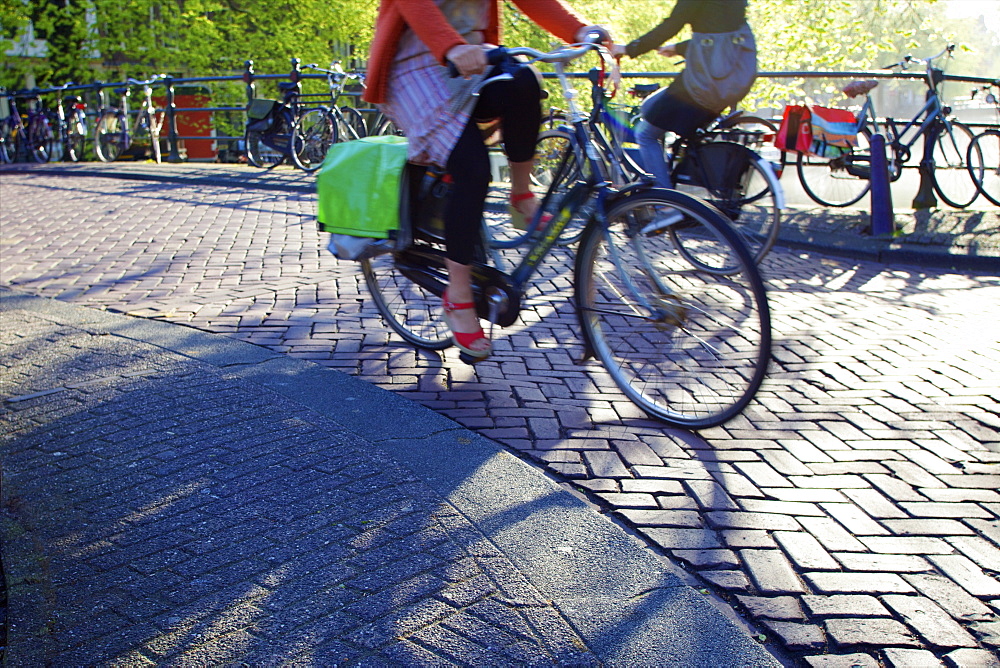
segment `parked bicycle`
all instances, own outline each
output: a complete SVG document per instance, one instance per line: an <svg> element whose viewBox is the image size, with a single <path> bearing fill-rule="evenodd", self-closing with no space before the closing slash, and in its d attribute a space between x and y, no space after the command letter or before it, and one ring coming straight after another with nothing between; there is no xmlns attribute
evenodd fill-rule
<svg viewBox="0 0 1000 668"><path fill-rule="evenodd" d="M65 160L77 162L83 159L87 133L86 117L85 112L86 106L81 96L77 95L64 95L66 90L76 84L69 82L53 91L57 96L54 111L50 111L54 136L54 150L49 160Z"/></svg>
<svg viewBox="0 0 1000 668"><path fill-rule="evenodd" d="M776 241L784 202L784 195L774 165L750 148L763 142L770 122L736 111L720 118L708 128L700 130L691 138L678 137L666 150L667 163L675 181L674 187L709 202L721 210L749 248L756 262L760 262ZM587 120L595 145L617 184L648 178L638 159L633 127L638 118L638 107L617 107L611 105L602 70L592 70L590 74L592 106ZM535 178L538 183L572 183L579 162L562 163L562 158L573 136L566 127L542 132L537 143ZM524 233L496 233L502 247L520 244L534 231L529 229ZM655 91L658 84L634 87L634 94L641 98ZM573 240L572 232L566 239Z"/></svg>
<svg viewBox="0 0 1000 668"><path fill-rule="evenodd" d="M153 84L167 75L160 74L143 81L128 77L125 85L112 89L119 99L117 106L102 109L98 116L94 130L94 146L97 157L103 162L113 162L123 155L135 151L139 157L145 157L147 148L151 148L152 154L156 163L161 163L160 131L163 125L164 115L163 110L157 110L153 101ZM141 87L143 98L133 120L130 124L129 100L132 86Z"/></svg>
<svg viewBox="0 0 1000 668"><path fill-rule="evenodd" d="M278 82L278 89L282 96L282 101L261 98L253 99L248 106L247 115L247 123L244 137L246 154L250 164L256 167L273 168L285 162L292 154L292 144L293 130L297 120L302 113L300 76L297 68L293 70L291 82Z"/></svg>
<svg viewBox="0 0 1000 668"><path fill-rule="evenodd" d="M41 164L48 161L53 149L53 133L38 90L14 92L6 96L9 114L0 124L0 162L7 163L32 160ZM17 102L18 97L24 100L27 111L23 118Z"/></svg>
<svg viewBox="0 0 1000 668"><path fill-rule="evenodd" d="M360 81L363 77L356 73L346 73L342 68L340 62L336 60L329 69L320 68L314 63L302 67L326 73L330 94L330 104L305 111L294 123L291 139L293 143L290 154L295 165L306 171L314 171L320 167L330 146L339 141L347 141L367 136L366 122L361 112L350 106L339 106L338 99L343 95L346 84L350 81Z"/></svg>
<svg viewBox="0 0 1000 668"><path fill-rule="evenodd" d="M804 153L799 154L797 165L798 176L807 195L822 206L839 207L849 206L859 200L870 190L871 164L870 139L876 133L885 137L890 180L898 180L917 140L924 138L924 158L935 192L949 205L955 208L966 208L979 195L975 180L970 178L970 169L975 175L982 171L982 157L976 150L969 158L973 134L967 126L950 117L951 110L942 100L940 90L944 77L944 70L934 66L933 62L944 56L950 58L956 46L950 45L939 54L923 59L908 56L881 69L907 69L914 64L925 65L924 82L928 88L925 105L908 122L902 123L890 118L879 120L869 93L879 84L875 80L851 82L841 90L850 98L864 96L865 101L857 117L858 146L833 159L826 159Z"/></svg>
<svg viewBox="0 0 1000 668"><path fill-rule="evenodd" d="M1000 206L1000 128L990 128L975 136L970 144L967 154L967 161L970 175L976 183L979 192L994 205ZM1000 127L1000 102L994 89L1000 93L1000 80L979 89L983 92L986 102L993 105L997 114L998 127ZM975 159L981 157L981 170L973 167ZM977 90L973 92L973 98L981 91Z"/></svg>
<svg viewBox="0 0 1000 668"><path fill-rule="evenodd" d="M596 129L578 109L564 65L594 50L609 58L604 47L590 43L543 52L528 48L498 49L489 58L523 56L553 64L570 108L571 132L563 163L573 160L580 166L568 191L550 185L532 222L537 226L547 211L555 211L509 274L489 263L488 232L484 222L473 270L475 301L479 316L502 328L515 323L531 279L570 221L583 209L591 212L578 246L573 274L574 306L583 334L582 362L596 357L622 391L648 414L673 425L699 429L723 423L742 411L763 381L771 351L770 317L764 284L749 252L718 209L684 193L656 188L644 181L617 188L605 163L593 149ZM441 296L448 282L437 214L448 191L445 177L408 165L402 192L411 209L400 230L412 230L412 241L394 249L362 260L363 275L379 311L391 328L412 345L440 351L452 345L451 333L443 316Z"/></svg>

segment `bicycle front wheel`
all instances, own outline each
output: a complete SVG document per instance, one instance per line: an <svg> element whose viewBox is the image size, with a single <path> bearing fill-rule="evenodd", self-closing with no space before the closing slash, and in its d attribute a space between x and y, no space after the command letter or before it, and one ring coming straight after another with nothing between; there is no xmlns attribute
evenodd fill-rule
<svg viewBox="0 0 1000 668"><path fill-rule="evenodd" d="M297 167L308 172L314 171L320 167L330 146L338 141L338 130L327 109L319 108L307 111L296 121L292 131L292 145L291 156L294 163Z"/></svg>
<svg viewBox="0 0 1000 668"><path fill-rule="evenodd" d="M83 159L85 147L86 133L86 127L85 118L81 113L74 116L68 125L68 135L66 139L67 156L72 162L77 162Z"/></svg>
<svg viewBox="0 0 1000 668"><path fill-rule="evenodd" d="M845 155L830 159L800 153L797 162L797 173L802 186L808 196L822 206L837 207L845 207L857 203L870 189L870 166L871 162L870 143L871 132L867 127L858 133L858 145Z"/></svg>
<svg viewBox="0 0 1000 668"><path fill-rule="evenodd" d="M442 350L452 345L451 332L443 315L441 293L449 281L442 254L429 249L422 251L413 249L398 253L385 253L360 262L367 287L379 312L388 325L410 344L423 349ZM433 285L437 286L437 291L429 289Z"/></svg>
<svg viewBox="0 0 1000 668"><path fill-rule="evenodd" d="M100 116L95 127L95 137L94 146L98 159L104 162L112 162L118 158L122 151L125 143L124 128L119 115L115 112L105 112Z"/></svg>
<svg viewBox="0 0 1000 668"><path fill-rule="evenodd" d="M971 130L963 124L955 121L950 121L941 130L934 144L933 157L934 161L933 178L933 188L945 203L956 209L965 209L977 198L979 191L976 184L976 175L982 171L983 162L982 155L977 153L970 154L973 137Z"/></svg>
<svg viewBox="0 0 1000 668"><path fill-rule="evenodd" d="M356 108L349 106L341 106L340 109L343 119L341 122L340 135L340 140L345 141L362 138L368 136L368 130L367 123L362 113Z"/></svg>
<svg viewBox="0 0 1000 668"><path fill-rule="evenodd" d="M970 145L967 156L967 162L970 174L977 183L980 193L988 200L996 206L1000 206L1000 131L994 130L988 130L976 136ZM981 156L981 169L973 169L974 155Z"/></svg>
<svg viewBox="0 0 1000 668"><path fill-rule="evenodd" d="M38 163L43 163L48 162L53 150L53 134L48 121L44 118L34 118L28 128L28 136L30 151L33 160Z"/></svg>
<svg viewBox="0 0 1000 668"><path fill-rule="evenodd" d="M770 315L763 282L750 255L722 215L715 208L683 193L658 189L632 195L612 204L607 213L607 224L591 223L581 240L575 267L575 297L585 342L623 392L649 415L676 426L697 429L720 425L737 415L751 401L764 379L771 351ZM702 267L739 265L739 271L729 274L705 270L691 263L664 230L671 226L685 227L689 241L688 254L697 254Z"/></svg>

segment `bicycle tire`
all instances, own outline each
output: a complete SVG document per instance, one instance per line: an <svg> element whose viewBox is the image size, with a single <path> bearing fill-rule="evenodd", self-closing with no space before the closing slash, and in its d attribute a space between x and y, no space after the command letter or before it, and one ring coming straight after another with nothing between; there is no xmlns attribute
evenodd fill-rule
<svg viewBox="0 0 1000 668"><path fill-rule="evenodd" d="M778 132L778 126L770 120L755 116L741 114L720 125L720 138L744 144L757 153L772 164L776 176L780 179L789 161L789 153L775 147L774 143ZM727 130L734 130L736 134L727 133Z"/></svg>
<svg viewBox="0 0 1000 668"><path fill-rule="evenodd" d="M160 133L163 123L163 114L154 112L149 115L150 141L155 162L158 164L162 164L162 150Z"/></svg>
<svg viewBox="0 0 1000 668"><path fill-rule="evenodd" d="M404 133L397 127L393 121L381 114L381 111L377 118L374 128L375 128L371 133L372 136L382 136L387 135L404 136Z"/></svg>
<svg viewBox="0 0 1000 668"><path fill-rule="evenodd" d="M153 120L151 116L143 110L141 110L136 120L135 127L131 139L128 153L136 160L146 160L152 156L155 160L155 154L152 122Z"/></svg>
<svg viewBox="0 0 1000 668"><path fill-rule="evenodd" d="M852 170L870 171L871 158L870 153L871 130L865 126L858 134L859 145L846 154L834 159L821 158L803 153L799 154L796 163L798 178L807 195L818 204L829 207L846 207L857 203L870 189L870 178L865 178L855 175Z"/></svg>
<svg viewBox="0 0 1000 668"><path fill-rule="evenodd" d="M53 133L47 119L40 117L35 117L30 122L28 128L28 138L29 152L34 162L39 163L43 163L48 162L52 152Z"/></svg>
<svg viewBox="0 0 1000 668"><path fill-rule="evenodd" d="M342 123L344 127L340 129L340 140L345 141L362 138L368 136L368 130L367 123L362 113L357 109L347 105L340 107L340 111L343 117Z"/></svg>
<svg viewBox="0 0 1000 668"><path fill-rule="evenodd" d="M754 397L766 374L771 352L770 314L764 284L750 255L718 210L700 200L676 191L649 188L608 203L607 223L591 222L581 240L574 270L576 308L588 351L594 354L623 393L649 415L672 425L692 429L708 428L724 423L739 414ZM647 237L639 231L658 216L671 215L688 227L703 229L702 264L739 264L740 271L727 275L699 270L681 255L665 233Z"/></svg>
<svg viewBox="0 0 1000 668"><path fill-rule="evenodd" d="M321 166L327 152L332 145L338 141L338 132L337 125L332 119L330 110L323 108L315 108L307 111L296 120L291 134L292 142L290 149L290 155L295 166L307 172L313 172Z"/></svg>
<svg viewBox="0 0 1000 668"><path fill-rule="evenodd" d="M86 137L86 125L85 118L82 118L82 111L78 114L74 114L71 121L68 124L68 133L66 143L67 148L66 155L70 161L77 162L83 160L84 156Z"/></svg>
<svg viewBox="0 0 1000 668"><path fill-rule="evenodd" d="M950 206L957 209L965 209L978 197L979 191L973 171L982 170L982 154L972 155L977 164L972 164L968 159L973 137L972 131L965 124L952 120L948 120L949 127L942 127L936 138L933 149L934 168L933 173L933 188L940 198Z"/></svg>
<svg viewBox="0 0 1000 668"><path fill-rule="evenodd" d="M249 163L255 167L271 169L282 164L290 152L291 142L291 131L294 124L291 120L291 113L281 113L274 119L272 127L266 133L252 130L246 130L244 138L247 158ZM262 138L266 135L270 137L280 137L285 134L287 138L284 151L265 144Z"/></svg>
<svg viewBox="0 0 1000 668"><path fill-rule="evenodd" d="M125 142L124 131L119 114L113 111L108 111L101 114L95 126L94 135L94 147L98 159L103 162L112 162L118 158L122 151Z"/></svg>
<svg viewBox="0 0 1000 668"><path fill-rule="evenodd" d="M695 171L711 170L728 160L734 150L742 153L747 166L739 177L735 188L728 177L703 174L711 185L701 185L699 177L694 184L678 183L677 189L705 200L720 210L739 234L758 265L774 245L780 228L781 216L780 197L776 194L781 187L776 177L763 166L764 159L744 145L728 141L709 141L697 145L689 151L689 159ZM727 267L711 268L724 273L739 270L737 264ZM676 236L678 229L672 226L669 233ZM696 257L692 257L692 262L697 262ZM682 252L686 246L680 245Z"/></svg>
<svg viewBox="0 0 1000 668"><path fill-rule="evenodd" d="M379 312L387 324L408 343L419 348L430 350L443 350L453 345L452 335L443 313L441 294L448 281L443 254L429 250L423 251L405 251L401 253L384 253L360 262L366 285ZM407 266L408 253L421 253L420 271L410 271L402 267ZM438 285L437 292L428 288L428 282Z"/></svg>
<svg viewBox="0 0 1000 668"><path fill-rule="evenodd" d="M1000 206L1000 130L987 130L976 135L970 144L967 162L970 174L976 182L979 192L995 206ZM978 151L982 159L982 166L979 179L976 179L976 171L972 166L972 159L973 151Z"/></svg>

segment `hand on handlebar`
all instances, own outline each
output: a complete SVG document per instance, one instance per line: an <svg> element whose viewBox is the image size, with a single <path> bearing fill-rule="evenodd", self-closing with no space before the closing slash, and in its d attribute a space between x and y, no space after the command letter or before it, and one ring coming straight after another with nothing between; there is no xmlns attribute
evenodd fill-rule
<svg viewBox="0 0 1000 668"><path fill-rule="evenodd" d="M453 47L446 53L446 59L454 65L453 74L456 69L458 74L466 78L483 73L488 65L485 48L488 45L479 45L461 44Z"/></svg>
<svg viewBox="0 0 1000 668"><path fill-rule="evenodd" d="M591 25L580 28L575 35L575 39L577 43L590 43L601 44L610 50L614 45L609 31L606 27L598 25Z"/></svg>

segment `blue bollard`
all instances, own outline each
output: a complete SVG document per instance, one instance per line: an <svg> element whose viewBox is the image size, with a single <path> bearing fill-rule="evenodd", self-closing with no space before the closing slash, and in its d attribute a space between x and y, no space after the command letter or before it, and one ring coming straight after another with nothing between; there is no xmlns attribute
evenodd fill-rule
<svg viewBox="0 0 1000 668"><path fill-rule="evenodd" d="M880 134L876 134L871 137L870 145L871 157L870 191L871 197L871 213L870 228L873 236L887 236L892 234L895 230L888 165L885 152L885 137Z"/></svg>

